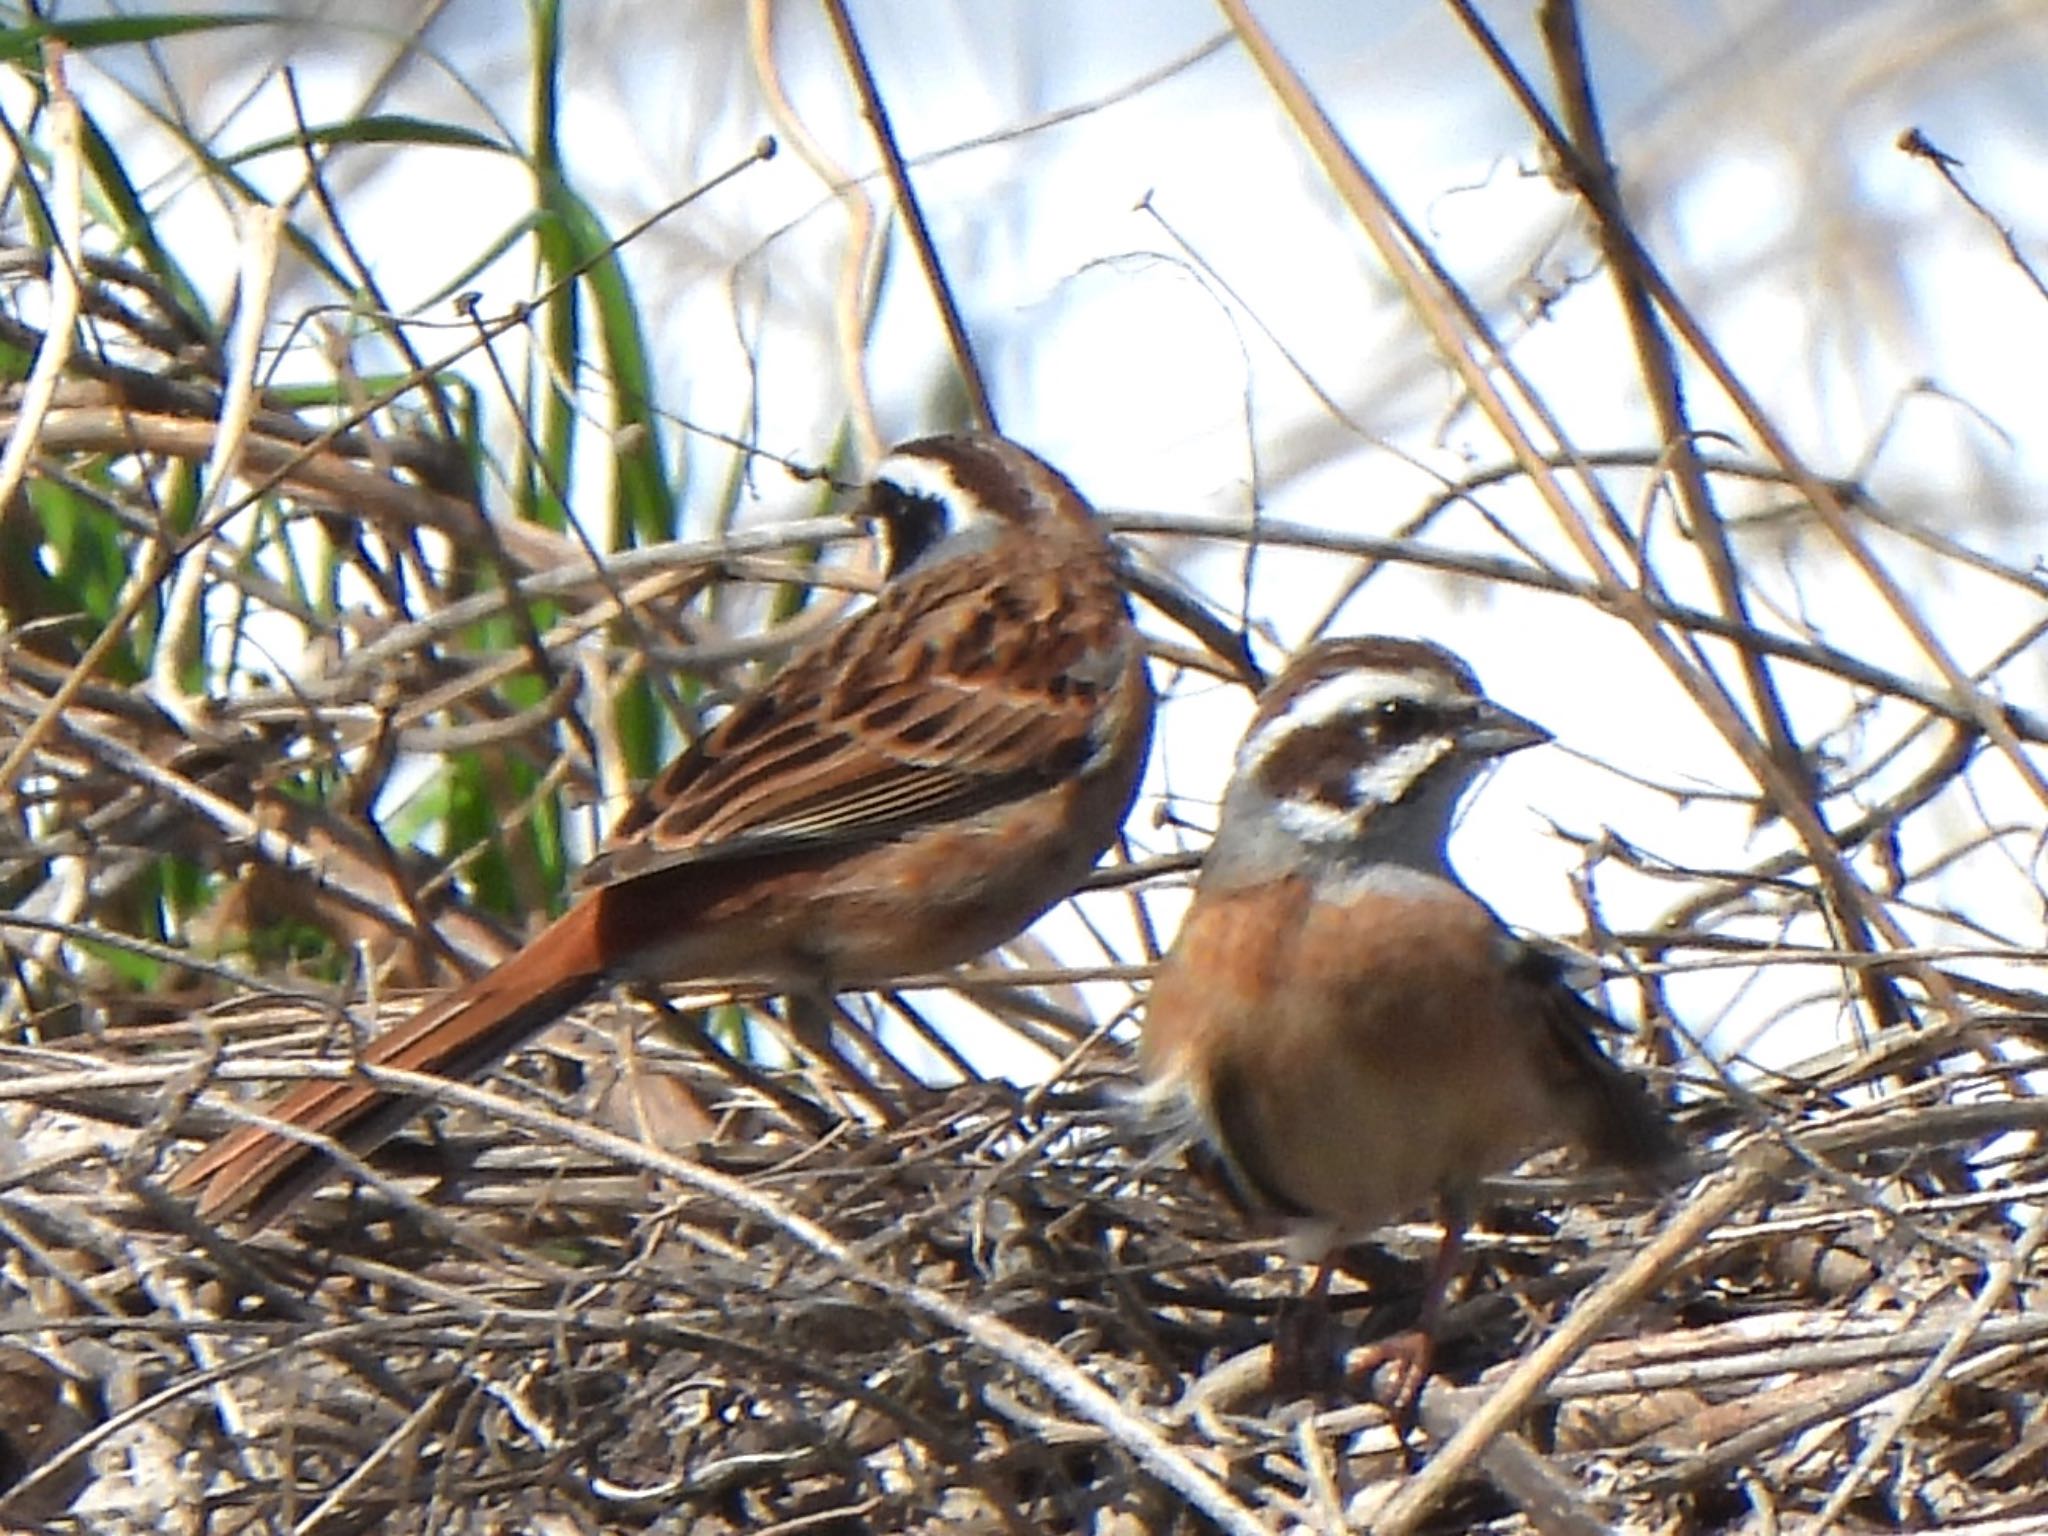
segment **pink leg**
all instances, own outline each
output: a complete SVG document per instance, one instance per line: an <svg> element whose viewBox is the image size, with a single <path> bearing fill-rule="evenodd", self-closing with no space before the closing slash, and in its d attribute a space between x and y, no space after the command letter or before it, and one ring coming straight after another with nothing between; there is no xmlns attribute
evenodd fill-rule
<svg viewBox="0 0 2048 1536"><path fill-rule="evenodd" d="M1406 1443L1415 1427L1415 1410L1433 1364L1436 1332L1449 1290L1462 1264L1464 1236L1470 1219L1470 1197L1462 1192L1446 1192L1439 1201L1444 1234L1431 1268L1416 1326L1353 1354L1349 1374L1389 1410L1400 1438ZM1371 1391L1373 1379L1382 1366L1392 1363L1398 1367L1385 1395Z"/></svg>

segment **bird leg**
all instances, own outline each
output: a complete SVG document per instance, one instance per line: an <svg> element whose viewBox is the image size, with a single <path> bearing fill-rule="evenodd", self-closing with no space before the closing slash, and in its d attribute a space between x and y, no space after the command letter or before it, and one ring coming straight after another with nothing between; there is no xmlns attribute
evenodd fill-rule
<svg viewBox="0 0 2048 1536"><path fill-rule="evenodd" d="M1328 1293L1337 1250L1333 1247L1318 1264L1312 1280L1300 1295L1284 1302L1276 1313L1270 1354L1269 1385L1276 1395L1322 1395L1338 1384L1339 1376L1330 1352L1331 1312Z"/></svg>
<svg viewBox="0 0 2048 1536"><path fill-rule="evenodd" d="M1443 1235L1427 1280L1416 1325L1353 1354L1347 1363L1350 1376L1386 1407L1404 1446L1412 1435L1419 1398L1433 1365L1437 1330L1449 1289L1462 1264L1465 1234L1471 1219L1471 1195L1461 1191L1447 1191L1439 1198ZM1388 1363L1398 1367L1385 1395L1371 1391L1376 1373Z"/></svg>

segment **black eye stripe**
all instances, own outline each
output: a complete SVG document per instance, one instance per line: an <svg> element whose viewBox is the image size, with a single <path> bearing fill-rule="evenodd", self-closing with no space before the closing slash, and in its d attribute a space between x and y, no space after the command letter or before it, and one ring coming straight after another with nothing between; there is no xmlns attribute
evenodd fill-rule
<svg viewBox="0 0 2048 1536"><path fill-rule="evenodd" d="M1361 733L1379 745L1404 744L1429 734L1450 728L1456 723L1447 718L1444 711L1424 705L1421 701L1407 698L1386 700L1366 714L1360 722Z"/></svg>
<svg viewBox="0 0 2048 1536"><path fill-rule="evenodd" d="M871 510L882 526L886 559L885 577L895 577L952 532L952 508L939 497L908 492L888 481L879 481L873 488Z"/></svg>
<svg viewBox="0 0 2048 1536"><path fill-rule="evenodd" d="M1399 696L1352 708L1317 722L1299 721L1275 739L1258 763L1257 778L1263 789L1277 798L1316 804L1344 813L1367 803L1358 775L1378 764L1386 764L1417 745L1439 737L1454 746L1467 712L1446 702ZM1411 764L1418 783L1436 774L1441 754Z"/></svg>

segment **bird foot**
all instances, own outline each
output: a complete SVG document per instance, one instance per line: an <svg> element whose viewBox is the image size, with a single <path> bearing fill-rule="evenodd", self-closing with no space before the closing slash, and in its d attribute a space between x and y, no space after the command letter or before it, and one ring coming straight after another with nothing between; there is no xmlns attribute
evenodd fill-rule
<svg viewBox="0 0 2048 1536"><path fill-rule="evenodd" d="M1412 1440L1420 1394L1430 1373L1434 1356L1434 1340L1426 1329L1412 1328L1352 1351L1345 1361L1346 1384L1354 1384L1359 1395L1367 1396L1387 1410L1404 1447Z"/></svg>

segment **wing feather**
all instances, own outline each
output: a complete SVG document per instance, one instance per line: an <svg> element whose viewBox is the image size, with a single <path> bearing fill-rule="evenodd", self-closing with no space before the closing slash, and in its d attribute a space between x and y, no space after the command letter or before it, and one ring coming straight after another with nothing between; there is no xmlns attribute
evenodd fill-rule
<svg viewBox="0 0 2048 1536"><path fill-rule="evenodd" d="M681 864L873 844L916 826L973 815L1072 777L1101 747L1110 728L1097 706L1103 693L1136 666L1138 644L1112 564L1049 541L1045 551L997 574L978 562L939 566L885 589L875 604L841 626L827 645L801 656L703 736L642 793L583 876L587 886L605 885Z"/></svg>
<svg viewBox="0 0 2048 1536"><path fill-rule="evenodd" d="M1639 1077L1613 1060L1599 1042L1599 1035L1619 1027L1565 981L1560 958L1536 946L1517 942L1511 972L1531 991L1534 1008L1554 1052L1550 1059L1553 1078L1562 1093L1580 1102L1582 1117L1580 1132L1589 1153L1599 1162L1636 1172L1656 1186L1671 1183L1682 1167L1685 1155L1667 1116Z"/></svg>

